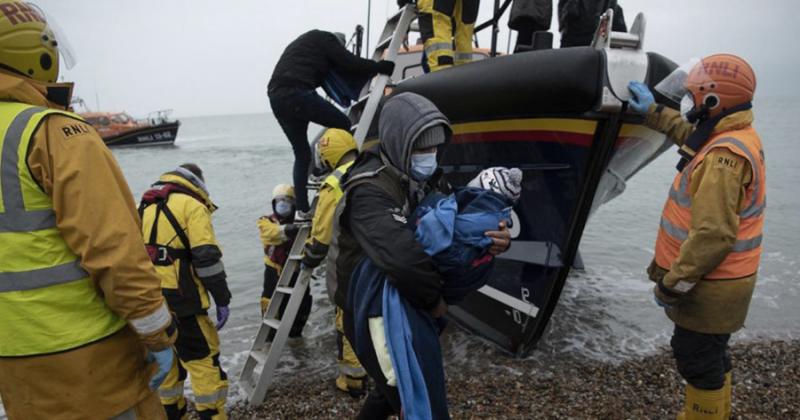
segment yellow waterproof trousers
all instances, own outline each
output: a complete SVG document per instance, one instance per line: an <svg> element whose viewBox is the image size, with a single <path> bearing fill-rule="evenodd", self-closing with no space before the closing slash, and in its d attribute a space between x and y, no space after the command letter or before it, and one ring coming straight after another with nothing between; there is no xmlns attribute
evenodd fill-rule
<svg viewBox="0 0 800 420"><path fill-rule="evenodd" d="M456 65L470 62L472 58L472 40L479 7L479 0L418 0L419 20L420 30L429 67L431 71L436 71ZM455 44L455 53L452 45Z"/></svg>
<svg viewBox="0 0 800 420"><path fill-rule="evenodd" d="M339 374L336 381L337 388L343 391L353 393L365 392L365 386L367 374L365 370L360 363L349 341L344 334L343 316L344 314L342 309L336 306L335 313L335 324L337 332L337 362L339 369Z"/></svg>
<svg viewBox="0 0 800 420"><path fill-rule="evenodd" d="M208 419L219 420L226 419L225 405L228 388L227 376L219 362L219 338L214 325L207 315L190 316L178 319L178 338L175 344L177 354L171 370L159 390L159 395L169 420L188 419L184 394L184 383L188 374L191 378L191 384L195 399L195 405L200 419Z"/></svg>

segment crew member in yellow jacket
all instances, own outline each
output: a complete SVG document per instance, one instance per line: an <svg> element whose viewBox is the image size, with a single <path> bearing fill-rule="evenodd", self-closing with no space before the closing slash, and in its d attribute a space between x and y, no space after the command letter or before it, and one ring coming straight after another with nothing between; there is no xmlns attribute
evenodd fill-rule
<svg viewBox="0 0 800 420"><path fill-rule="evenodd" d="M642 83L631 83L632 108L646 115L648 125L667 134L679 144L681 159L662 214L655 250L655 257L648 270L650 279L657 283L654 289L656 301L675 324L671 343L678 370L687 382L684 408L677 417L683 419L728 419L731 414L732 364L728 349L729 336L743 327L756 281L762 247L762 235L766 202L766 176L763 150L760 138L752 126L753 116L751 105L756 85L755 73L744 59L728 54L716 54L679 68L654 88L682 105L680 113L654 103L652 93Z"/></svg>
<svg viewBox="0 0 800 420"><path fill-rule="evenodd" d="M436 71L472 61L472 48L474 29L479 10L480 0L418 0L417 5L419 12L419 24L420 32L424 45L424 51L427 58L427 65L431 71ZM402 6L412 0L398 0L398 5Z"/></svg>
<svg viewBox="0 0 800 420"><path fill-rule="evenodd" d="M296 205L294 188L287 184L280 184L273 188L271 205L273 213L258 218L257 225L265 254L264 259L265 267L261 303L261 311L263 316L274 293L299 229L294 223ZM300 337L310 314L312 306L312 299L309 286L306 291L291 329L288 337ZM281 318L289 299L285 299L277 315ZM293 285L300 271L296 271L289 283ZM274 335L276 330L271 330L269 334L270 340Z"/></svg>
<svg viewBox="0 0 800 420"><path fill-rule="evenodd" d="M95 130L77 115L67 112L73 84L55 82L65 55L58 47L67 43L50 29L41 11L23 2L0 0L0 217L0 396L9 419L163 419L165 415L155 391L171 366L175 324L161 295L160 282L149 260L139 232L140 222L127 184L115 160Z"/></svg>
<svg viewBox="0 0 800 420"><path fill-rule="evenodd" d="M142 232L148 252L161 280L162 291L171 309L178 318L177 358L159 392L162 403L170 419L187 419L183 390L187 372L190 376L197 411L201 419L226 419L225 404L228 387L227 376L220 364L218 330L222 328L228 319L231 294L228 288L221 252L212 226L211 215L217 208L210 199L202 171L196 164L187 163L161 176L151 189L144 193L139 209L142 219ZM216 308L216 326L208 317L210 302L209 293L213 297Z"/></svg>
<svg viewBox="0 0 800 420"><path fill-rule="evenodd" d="M319 191L313 220L311 233L304 250L303 265L312 268L317 267L326 256L332 239L334 211L343 194L341 179L352 166L358 154L358 147L353 137L349 132L339 129L327 129L317 144L320 161L332 172L324 181ZM355 397L363 395L366 390L367 375L357 358L350 343L344 335L343 311L337 306L335 310L335 324L337 331L337 341L339 374L336 380L337 388ZM335 284L328 283L328 292L332 303Z"/></svg>

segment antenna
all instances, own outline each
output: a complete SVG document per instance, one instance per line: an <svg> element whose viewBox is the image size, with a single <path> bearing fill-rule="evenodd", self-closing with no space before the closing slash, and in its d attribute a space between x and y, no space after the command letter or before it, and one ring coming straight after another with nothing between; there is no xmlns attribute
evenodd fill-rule
<svg viewBox="0 0 800 420"><path fill-rule="evenodd" d="M368 59L369 57L370 45L370 33L371 11L371 6L372 0L368 0L367 17L366 28L366 42L365 55Z"/></svg>
<svg viewBox="0 0 800 420"><path fill-rule="evenodd" d="M95 108L98 112L101 110L99 102L99 93L98 91L96 81L94 84L95 90L96 108Z"/></svg>

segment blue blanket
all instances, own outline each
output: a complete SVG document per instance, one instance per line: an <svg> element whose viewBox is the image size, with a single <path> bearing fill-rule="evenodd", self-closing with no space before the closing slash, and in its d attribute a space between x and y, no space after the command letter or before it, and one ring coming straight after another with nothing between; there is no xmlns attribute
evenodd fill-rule
<svg viewBox="0 0 800 420"><path fill-rule="evenodd" d="M344 73L340 73L332 69L323 81L322 87L326 94L344 109L350 106L352 102L358 100L360 93L362 89L369 79L361 75Z"/></svg>
<svg viewBox="0 0 800 420"><path fill-rule="evenodd" d="M373 350L368 320L374 317L384 317L384 330L403 408L404 419L449 419L439 335L443 327L426 312L413 307L404 299L369 258L365 257L357 267L351 278L348 300L354 306L356 354ZM496 230L501 219L510 221L510 203L498 194L478 188L461 188L451 195L431 194L420 203L413 216L417 221L416 238L434 259L445 280L442 297L449 303L457 303L467 294L484 285L492 268L491 259L482 258L493 241L485 236L487 230Z"/></svg>
<svg viewBox="0 0 800 420"><path fill-rule="evenodd" d="M478 188L467 187L458 189L455 193L448 196L438 193L428 195L415 210L414 215L417 222L415 237L427 254L432 256L445 281L443 288L444 299L449 304L457 304L469 293L483 286L487 280L490 266L480 259L491 245L493 240L484 235L486 231L497 230L500 222L504 220L510 223L511 203L503 196L494 192Z"/></svg>
<svg viewBox="0 0 800 420"><path fill-rule="evenodd" d="M353 346L357 356L361 357L374 350L369 330L368 318L383 317L386 337L401 399L405 419L449 419L444 373L439 337L442 326L425 311L415 308L399 295L396 289L386 280L386 276L375 266L371 259L365 257L357 266L352 276L348 292L348 301L354 305L354 337Z"/></svg>

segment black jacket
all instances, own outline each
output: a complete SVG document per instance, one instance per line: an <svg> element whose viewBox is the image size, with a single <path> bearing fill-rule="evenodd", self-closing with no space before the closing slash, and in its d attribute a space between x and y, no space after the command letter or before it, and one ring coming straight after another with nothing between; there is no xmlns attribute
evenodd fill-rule
<svg viewBox="0 0 800 420"><path fill-rule="evenodd" d="M519 31L528 28L533 31L547 31L550 27L552 16L552 0L514 0L511 8L508 25L511 29Z"/></svg>
<svg viewBox="0 0 800 420"><path fill-rule="evenodd" d="M408 218L418 199L433 181L422 185L412 181L408 175L410 169L413 144L421 133L430 127L442 125L446 128L448 141L450 136L449 121L430 101L418 95L406 92L394 96L386 101L379 119L380 146L361 155L343 180L346 193L337 206L334 223L334 239L329 252L329 264L332 257L335 267L335 302L347 311L347 295L350 277L364 255L369 256L400 294L414 306L423 309L432 309L440 301L443 280L430 257L414 238L414 226L409 225Z"/></svg>
<svg viewBox="0 0 800 420"><path fill-rule="evenodd" d="M605 12L604 7L605 2L598 0L559 0L558 7L559 29L561 33L561 47L584 46L590 45L599 22L599 17ZM619 32L627 32L627 28L625 22L622 8L617 3L614 7L614 19L612 25L612 30Z"/></svg>
<svg viewBox="0 0 800 420"><path fill-rule="evenodd" d="M378 73L377 62L355 56L344 47L336 36L329 32L318 30L312 30L302 35L287 46L280 58L274 70L268 86L268 91L271 95L279 88L297 88L313 90L322 85L325 78L333 68L344 73L363 75L369 77Z"/></svg>
<svg viewBox="0 0 800 420"><path fill-rule="evenodd" d="M357 179L358 175L368 173L384 167L378 176L368 178L361 182L351 183L346 196L347 203L339 220L339 254L336 262L338 283L335 300L338 305L345 308L350 275L365 254L369 256L377 267L386 274L388 279L403 297L416 307L423 309L431 309L437 305L441 297L442 279L435 266L432 259L415 239L414 228L408 221L410 209L415 204L407 197L408 183L392 172L392 168L385 167L378 153L365 152L347 176L351 179Z"/></svg>

